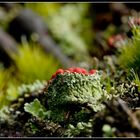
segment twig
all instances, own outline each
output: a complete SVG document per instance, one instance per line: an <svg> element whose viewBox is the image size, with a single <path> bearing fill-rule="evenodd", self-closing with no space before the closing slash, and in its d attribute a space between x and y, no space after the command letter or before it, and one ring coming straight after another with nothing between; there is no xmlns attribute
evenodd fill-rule
<svg viewBox="0 0 140 140"><path fill-rule="evenodd" d="M133 126L139 130L140 132L140 124L138 120L134 114L132 112L123 101L123 99L122 101L119 97L118 99L118 102L122 108L130 118L132 120L130 122L132 125Z"/></svg>

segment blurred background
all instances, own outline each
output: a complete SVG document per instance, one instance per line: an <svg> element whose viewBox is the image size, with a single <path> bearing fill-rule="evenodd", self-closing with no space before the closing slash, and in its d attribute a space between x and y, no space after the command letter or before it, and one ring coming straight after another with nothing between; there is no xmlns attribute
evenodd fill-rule
<svg viewBox="0 0 140 140"><path fill-rule="evenodd" d="M85 68L89 70L94 68L98 68L99 64L98 62L103 60L105 55L110 55L114 54L116 49L119 45L115 43L116 40L124 38L126 36L131 36L131 32L129 32L129 28L127 23L129 16L139 15L140 7L140 3L49 3L0 3L0 98L1 106L9 101L13 100L17 98L18 94L17 88L23 83L28 84L32 83L37 80L43 81L44 80L49 80L54 72L59 68L65 68L72 67L76 66ZM117 36L115 39L111 36Z"/></svg>

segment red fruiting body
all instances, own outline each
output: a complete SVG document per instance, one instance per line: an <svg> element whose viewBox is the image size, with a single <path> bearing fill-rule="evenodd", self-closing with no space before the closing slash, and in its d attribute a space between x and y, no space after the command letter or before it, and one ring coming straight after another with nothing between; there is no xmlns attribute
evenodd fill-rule
<svg viewBox="0 0 140 140"><path fill-rule="evenodd" d="M70 73L70 71L68 70L64 70L64 72Z"/></svg>
<svg viewBox="0 0 140 140"><path fill-rule="evenodd" d="M74 73L79 73L87 75L89 75L93 74L97 71L93 69L94 70L90 70L90 72L87 72L85 69L77 67L75 68L70 68L65 70L61 69L58 69L55 74L53 74L51 79L54 79L58 74L69 73L73 73L76 72Z"/></svg>
<svg viewBox="0 0 140 140"><path fill-rule="evenodd" d="M88 74L88 73L85 69L81 69L82 73L84 74Z"/></svg>
<svg viewBox="0 0 140 140"><path fill-rule="evenodd" d="M123 39L124 39L124 36L119 34L118 35L114 35L109 38L108 41L109 47L114 48L115 48L114 43Z"/></svg>
<svg viewBox="0 0 140 140"><path fill-rule="evenodd" d="M73 72L79 73L83 73L82 72L81 68L75 68L74 67Z"/></svg>
<svg viewBox="0 0 140 140"><path fill-rule="evenodd" d="M56 75L59 74L64 73L64 70L62 69L58 69L56 73Z"/></svg>
<svg viewBox="0 0 140 140"><path fill-rule="evenodd" d="M89 70L91 71L88 73L93 74L97 71L95 70Z"/></svg>
<svg viewBox="0 0 140 140"><path fill-rule="evenodd" d="M88 73L85 69L81 68L71 68L67 69L72 73L74 72L79 73L88 74Z"/></svg>
<svg viewBox="0 0 140 140"><path fill-rule="evenodd" d="M54 79L56 76L56 74L53 74L51 78L52 79Z"/></svg>
<svg viewBox="0 0 140 140"><path fill-rule="evenodd" d="M57 75L65 72L64 71L63 69L58 69L55 74L52 75L51 79L54 79L56 76Z"/></svg>
<svg viewBox="0 0 140 140"><path fill-rule="evenodd" d="M114 42L114 36L112 36L108 39L108 43L110 47L112 47Z"/></svg>

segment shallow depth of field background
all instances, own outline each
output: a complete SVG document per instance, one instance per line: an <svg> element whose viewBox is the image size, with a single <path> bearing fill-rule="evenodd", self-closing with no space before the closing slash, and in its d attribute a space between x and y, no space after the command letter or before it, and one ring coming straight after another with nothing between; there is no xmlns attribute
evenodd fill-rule
<svg viewBox="0 0 140 140"><path fill-rule="evenodd" d="M9 102L14 101L19 95L20 86L23 84L31 84L37 80L41 81L45 81L49 80L54 72L59 68L66 68L75 66L90 69L98 67L98 61L102 61L107 55L111 55L115 53L115 48L111 43L110 37L116 34L128 31L128 27L127 22L130 15L135 16L140 9L139 4L125 3L78 3L49 3L1 3L0 6L0 108L4 106L9 104Z"/></svg>

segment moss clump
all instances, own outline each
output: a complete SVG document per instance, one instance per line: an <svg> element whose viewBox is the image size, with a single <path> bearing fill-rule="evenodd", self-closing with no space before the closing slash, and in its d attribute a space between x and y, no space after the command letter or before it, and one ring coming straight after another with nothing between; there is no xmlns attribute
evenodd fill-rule
<svg viewBox="0 0 140 140"><path fill-rule="evenodd" d="M140 50L139 52L140 44L140 39L139 41L140 35L140 28L138 26L132 29L133 37L134 38L130 38L124 43L124 47L121 47L119 51L120 51L120 55L119 53L118 57L119 55L118 60L119 64L124 70L128 70L128 71L133 68L134 70L135 71L139 73L140 63Z"/></svg>
<svg viewBox="0 0 140 140"><path fill-rule="evenodd" d="M34 82L35 80L39 80L43 81L44 80L48 80L55 71L59 68L60 64L59 62L55 60L55 58L51 55L47 54L47 56L43 50L38 46L40 45L35 44L32 42L28 44L29 43L25 41L20 47L19 49L19 53L18 55L14 55L12 56L16 66L17 70L17 74L16 76L20 79L22 83L29 83L27 84Z"/></svg>

